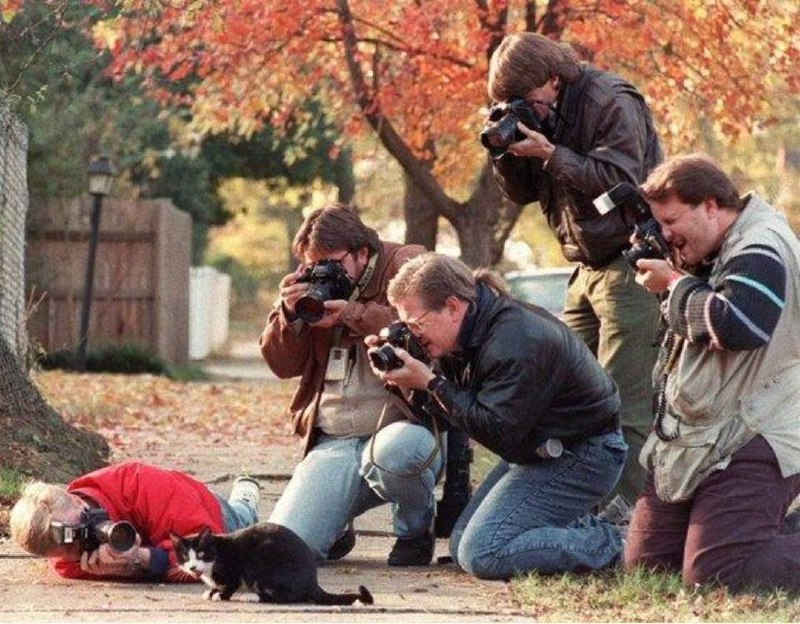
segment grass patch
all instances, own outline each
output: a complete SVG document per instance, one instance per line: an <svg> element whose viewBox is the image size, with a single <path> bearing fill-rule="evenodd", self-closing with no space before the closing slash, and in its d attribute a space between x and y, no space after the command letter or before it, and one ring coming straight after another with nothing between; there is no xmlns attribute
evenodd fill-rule
<svg viewBox="0 0 800 624"><path fill-rule="evenodd" d="M679 575L640 570L629 572L617 569L585 575L570 574L544 575L534 573L515 578L511 583L515 601L540 622L567 621L606 622L684 622L693 621L716 622L792 622L800 619L800 600L779 590L735 595L720 587L688 587L683 584Z"/></svg>
<svg viewBox="0 0 800 624"><path fill-rule="evenodd" d="M192 364L185 366L180 366L166 365L166 376L175 381L187 382L200 381L208 381L212 377L200 366Z"/></svg>
<svg viewBox="0 0 800 624"><path fill-rule="evenodd" d="M28 478L25 474L15 469L11 468L0 467L0 497L7 499L18 499L22 486Z"/></svg>

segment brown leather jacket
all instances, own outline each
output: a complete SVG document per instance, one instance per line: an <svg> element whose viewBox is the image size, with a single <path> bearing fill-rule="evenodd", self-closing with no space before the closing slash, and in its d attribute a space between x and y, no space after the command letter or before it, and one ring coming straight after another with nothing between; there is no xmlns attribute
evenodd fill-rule
<svg viewBox="0 0 800 624"><path fill-rule="evenodd" d="M551 141L557 148L545 165L540 158L523 158L507 153L495 161L495 178L508 198L519 204L539 201L550 227L556 235L566 259L598 268L609 263L628 247L633 222L622 218L619 210L614 210L601 217L594 207L592 200L623 180L638 185L664 157L653 124L650 112L643 98L632 85L614 74L586 66L576 79L565 86L558 103L558 119Z"/></svg>
<svg viewBox="0 0 800 624"><path fill-rule="evenodd" d="M269 315L266 326L259 340L262 355L275 375L281 378L301 377L298 387L289 408L295 433L305 439L304 455L315 445L316 396L322 387L335 328L324 328L312 327L300 320L289 321L279 301ZM340 318L345 330L342 334L340 346L344 347L371 334L377 333L398 317L389 304L386 295L388 283L406 261L426 251L424 247L417 245L404 245L382 241L382 246L374 274L356 301L348 303Z"/></svg>

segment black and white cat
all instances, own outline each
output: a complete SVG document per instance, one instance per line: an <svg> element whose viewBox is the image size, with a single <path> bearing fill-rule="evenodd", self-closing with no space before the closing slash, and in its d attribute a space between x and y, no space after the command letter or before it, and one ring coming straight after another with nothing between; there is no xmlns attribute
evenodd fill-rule
<svg viewBox="0 0 800 624"><path fill-rule="evenodd" d="M319 586L316 560L312 551L294 532L285 527L270 523L261 523L226 535L214 535L207 526L195 537L184 537L170 533L181 569L206 583L211 588L203 594L206 599L228 600L243 585L256 594L261 602L284 603L311 603L327 605L350 605L358 601L366 605L373 604L373 597L365 587L359 585L359 593L330 594Z"/></svg>

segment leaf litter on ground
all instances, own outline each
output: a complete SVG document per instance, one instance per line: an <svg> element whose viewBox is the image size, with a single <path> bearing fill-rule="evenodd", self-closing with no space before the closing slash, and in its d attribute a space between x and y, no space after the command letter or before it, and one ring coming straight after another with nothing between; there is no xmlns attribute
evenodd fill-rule
<svg viewBox="0 0 800 624"><path fill-rule="evenodd" d="M273 444L295 444L297 439L292 436L287 410L296 382L273 380L251 383L233 381L193 382L177 381L164 377L146 374L130 375L95 373L78 373L53 370L33 372L31 376L50 405L70 423L99 432L109 441L113 462L130 457L144 457L148 449L180 436L201 437L215 443L245 439Z"/></svg>

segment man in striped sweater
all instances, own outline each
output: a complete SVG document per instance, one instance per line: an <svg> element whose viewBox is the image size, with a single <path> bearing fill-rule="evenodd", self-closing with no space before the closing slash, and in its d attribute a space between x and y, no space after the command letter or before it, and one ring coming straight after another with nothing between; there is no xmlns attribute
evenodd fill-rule
<svg viewBox="0 0 800 624"><path fill-rule="evenodd" d="M672 158L654 170L641 189L672 251L672 260L639 259L637 282L651 292L663 294L662 310L667 329L654 377L661 390L653 429L639 459L650 475L644 492L636 503L625 549L625 567L646 566L681 570L686 583L719 582L735 590L754 587L800 589L800 533L782 534L780 528L788 507L800 491L800 335L800 244L784 218L755 193L740 198L732 180L707 156L693 155Z"/></svg>

